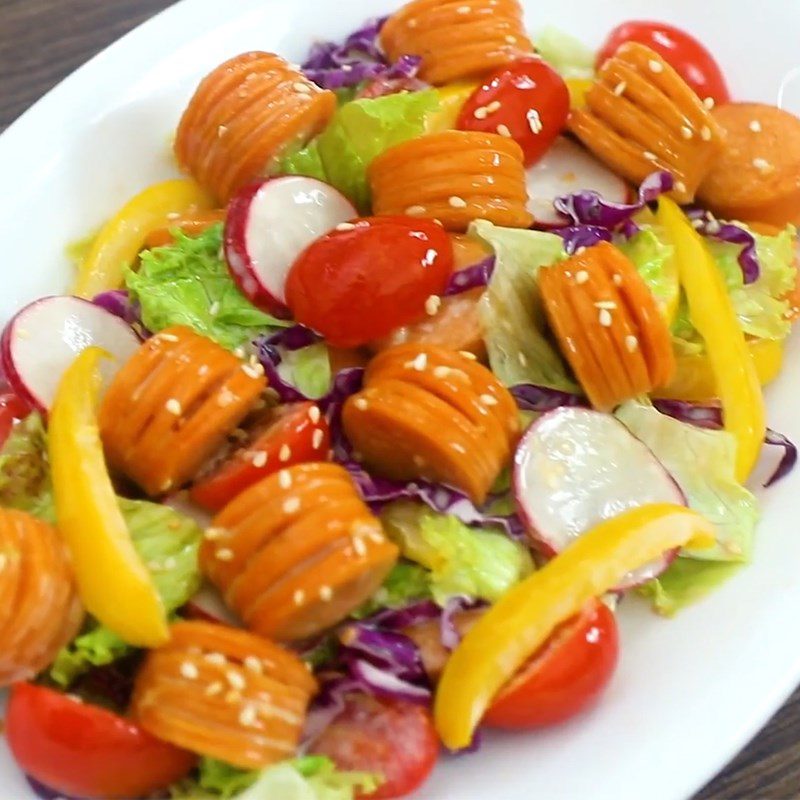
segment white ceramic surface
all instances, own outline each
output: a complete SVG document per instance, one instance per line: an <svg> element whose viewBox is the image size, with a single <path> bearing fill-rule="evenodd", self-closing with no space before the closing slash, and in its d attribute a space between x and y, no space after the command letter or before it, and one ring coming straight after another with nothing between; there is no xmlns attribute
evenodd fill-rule
<svg viewBox="0 0 800 800"><path fill-rule="evenodd" d="M680 800L691 795L748 741L800 680L800 536L797 531L800 471L761 496L765 507L754 564L714 595L668 622L652 615L634 599L622 607L622 662L604 702L594 711L559 728L538 734L488 737L480 755L446 760L417 798L428 800L641 800ZM184 0L112 46L47 95L0 137L0 239L3 243L0 316L4 322L24 301L67 288L70 268L62 247L95 227L136 190L173 173L169 158L170 134L197 79L224 58L247 49L272 49L299 60L313 37L337 37L371 14L392 10L392 0ZM558 4L525 0L531 30L554 23L597 45L611 25L626 18L662 18L693 30L715 51L737 97L775 102L780 94L787 109L800 113L800 57L796 44L800 7L796 0L762 0L756 7L744 0L562 0ZM800 354L797 337L789 348L786 373L768 390L770 425L800 442L800 369L791 367ZM21 800L30 796L4 746L0 745L0 799Z"/></svg>

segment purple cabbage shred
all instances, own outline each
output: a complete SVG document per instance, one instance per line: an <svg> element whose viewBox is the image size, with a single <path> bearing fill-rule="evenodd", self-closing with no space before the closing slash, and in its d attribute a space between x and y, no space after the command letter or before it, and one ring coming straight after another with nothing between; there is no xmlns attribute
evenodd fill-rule
<svg viewBox="0 0 800 800"><path fill-rule="evenodd" d="M138 301L132 300L127 290L118 289L102 292L93 298L92 303L100 307L123 320L131 326L140 338L148 338L151 334L144 326L141 319L141 309Z"/></svg>
<svg viewBox="0 0 800 800"><path fill-rule="evenodd" d="M567 255L573 255L581 248L588 248L603 242L612 242L612 233L606 228L594 225L574 225L566 227L553 229L551 232L561 237L564 241L564 249Z"/></svg>
<svg viewBox="0 0 800 800"><path fill-rule="evenodd" d="M750 284L758 280L761 270L760 262L757 253L755 236L743 226L734 222L722 222L716 219L712 213L703 209L695 207L687 210L687 215L692 222L693 227L703 236L721 242L737 245L742 247L737 259L742 271L743 280L744 284Z"/></svg>
<svg viewBox="0 0 800 800"><path fill-rule="evenodd" d="M488 285L493 273L495 265L495 256L491 255L471 266L453 273L449 279L442 296L453 296L472 289L484 287Z"/></svg>

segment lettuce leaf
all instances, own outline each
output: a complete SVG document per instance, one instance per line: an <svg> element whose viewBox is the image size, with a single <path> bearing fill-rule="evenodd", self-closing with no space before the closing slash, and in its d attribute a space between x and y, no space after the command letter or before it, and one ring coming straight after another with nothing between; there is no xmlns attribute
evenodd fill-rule
<svg viewBox="0 0 800 800"><path fill-rule="evenodd" d="M257 309L238 289L221 254L223 228L221 222L196 237L190 237L177 230L174 244L143 251L138 271L128 269L124 278L132 297L140 303L142 320L146 328L154 333L176 324L184 325L230 349L247 344L269 328L284 327L289 324Z"/></svg>
<svg viewBox="0 0 800 800"><path fill-rule="evenodd" d="M278 172L284 174L299 174L317 178L331 184L351 200L362 213L367 213L370 206L370 191L366 170L375 157L390 147L423 134L427 115L436 111L438 107L437 93L433 89L420 92L394 94L372 99L353 100L340 107L324 132L307 147L289 154L281 162Z"/></svg>
<svg viewBox="0 0 800 800"><path fill-rule="evenodd" d="M532 572L534 564L526 547L497 532L469 527L453 516L438 513L417 503L401 501L390 504L383 512L381 517L388 534L399 546L403 555L429 569L431 592L435 601L442 606L453 595L463 595L495 602L510 588Z"/></svg>
<svg viewBox="0 0 800 800"><path fill-rule="evenodd" d="M552 26L548 26L536 34L533 38L538 54L560 74L564 79L591 79L594 75L595 53L578 39L570 34Z"/></svg>
<svg viewBox="0 0 800 800"><path fill-rule="evenodd" d="M621 405L614 414L634 435L647 445L679 485L686 496L689 506L702 514L716 526L717 545L707 550L685 551L684 554L703 561L741 562L749 560L752 554L754 536L760 513L757 500L749 491L738 483L734 477L735 441L729 433L696 427L662 414L650 405L634 401Z"/></svg>
<svg viewBox="0 0 800 800"><path fill-rule="evenodd" d="M393 568L380 587L373 596L359 607L351 616L356 619L361 619L372 615L385 608L398 608L415 602L432 598L430 572L418 564L400 561Z"/></svg>
<svg viewBox="0 0 800 800"><path fill-rule="evenodd" d="M26 511L51 523L55 522L55 512L47 453L46 432L42 416L37 412L33 412L14 426L0 453L0 507L12 508Z"/></svg>
<svg viewBox="0 0 800 800"><path fill-rule="evenodd" d="M332 375L328 349L324 342L319 342L293 351L287 350L282 352L282 361L278 368L279 374L308 398L318 399L327 393L331 387Z"/></svg>
<svg viewBox="0 0 800 800"><path fill-rule="evenodd" d="M548 337L547 325L537 285L537 270L563 259L563 240L558 236L544 232L498 227L487 221L477 221L471 226L470 232L490 245L496 256L495 268L489 285L481 301L480 312L491 369L506 386L529 383L570 392L578 391L577 385L569 375L566 365Z"/></svg>

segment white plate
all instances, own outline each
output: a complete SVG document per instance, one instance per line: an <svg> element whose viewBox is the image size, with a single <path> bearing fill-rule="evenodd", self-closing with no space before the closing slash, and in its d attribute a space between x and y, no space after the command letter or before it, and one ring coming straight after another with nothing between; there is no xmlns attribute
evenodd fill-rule
<svg viewBox="0 0 800 800"><path fill-rule="evenodd" d="M529 800L677 800L690 796L754 735L800 680L800 642L796 622L800 615L800 537L797 532L797 496L800 491L800 470L762 496L764 512L754 564L708 599L669 621L657 618L632 599L622 607L622 664L603 703L592 713L546 733L489 738L479 755L446 760L419 796L429 800ZM5 319L21 304L42 294L67 289L70 269L62 247L95 227L136 190L173 173L169 158L170 134L198 78L226 57L248 49L270 49L299 60L314 37L338 37L372 14L392 10L392 0L234 0L183 0L100 54L40 101L0 137L0 234L3 268L0 318ZM526 0L530 28L556 24L595 44L614 23L629 18L663 18L692 30L715 51L737 97L775 102L785 77L784 105L800 113L800 82L791 82L800 62L796 45L800 8L795 0L764 0L755 14L746 0L614 0L571 0L549 4ZM800 417L795 410L800 392L800 369L790 368L769 391L770 424L800 443ZM4 747L0 757L0 797L20 800L31 796ZM786 358L790 365L800 360L797 337Z"/></svg>

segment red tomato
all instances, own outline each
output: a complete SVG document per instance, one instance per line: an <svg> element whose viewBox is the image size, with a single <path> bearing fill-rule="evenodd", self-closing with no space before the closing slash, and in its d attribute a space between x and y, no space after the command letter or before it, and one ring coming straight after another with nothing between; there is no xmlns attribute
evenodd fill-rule
<svg viewBox="0 0 800 800"><path fill-rule="evenodd" d="M278 407L272 411L263 426L257 431L248 445L238 450L209 475L198 480L190 491L192 500L208 510L217 511L247 488L263 478L285 467L307 462L326 460L330 445L330 432L328 423L314 402L302 402Z"/></svg>
<svg viewBox="0 0 800 800"><path fill-rule="evenodd" d="M491 726L510 729L540 727L561 722L590 706L597 700L611 678L618 660L618 632L614 613L602 602L594 601L587 605L581 614L559 627L543 647L497 695L484 718L484 723Z"/></svg>
<svg viewBox="0 0 800 800"><path fill-rule="evenodd" d="M104 709L86 704L53 690L27 683L12 686L5 721L6 737L15 759L24 771L51 789L69 795L106 800L147 796L184 776L197 761L194 755L155 738L130 721Z"/></svg>
<svg viewBox="0 0 800 800"><path fill-rule="evenodd" d="M615 54L618 48L625 42L632 41L646 45L661 55L681 76L700 98L704 99L710 97L718 104L729 102L730 97L725 79L717 62L704 45L687 32L666 23L638 20L622 23L611 31L598 53L596 64L598 70L606 60Z"/></svg>
<svg viewBox="0 0 800 800"><path fill-rule="evenodd" d="M310 245L298 258L290 270L286 285L287 302L297 320L319 332L333 345L339 347L354 347L384 336L397 327L415 321L425 315L425 302L429 296L441 294L453 269L452 243L446 232L433 221L399 216L363 218L351 230L334 230Z"/></svg>
<svg viewBox="0 0 800 800"><path fill-rule="evenodd" d="M374 794L367 795L372 800L384 800L401 797L414 791L427 779L438 758L439 742L428 710L420 706L400 701L378 700L366 695L354 695L347 698L345 710L322 734L313 749L315 753L328 756L341 769L383 774L385 781Z"/></svg>
<svg viewBox="0 0 800 800"><path fill-rule="evenodd" d="M473 93L463 106L456 125L462 130L496 133L508 131L513 139L522 147L525 157L525 165L529 166L541 159L565 126L570 108L569 92L564 81L556 71L539 58L529 58L516 61L494 72Z"/></svg>
<svg viewBox="0 0 800 800"><path fill-rule="evenodd" d="M12 392L0 393L0 448L4 444L10 433L15 422L24 418L30 413L30 407L16 394Z"/></svg>

